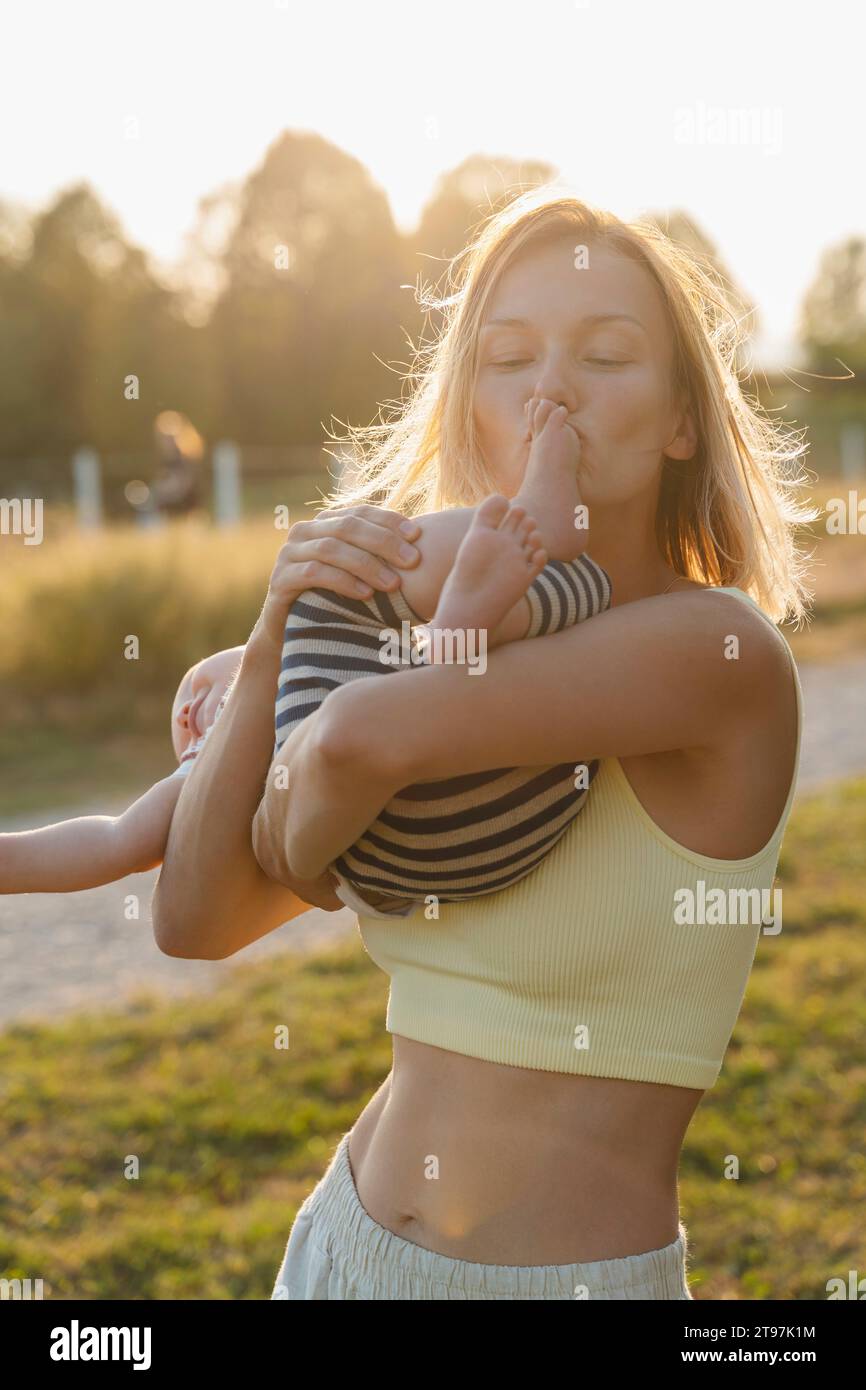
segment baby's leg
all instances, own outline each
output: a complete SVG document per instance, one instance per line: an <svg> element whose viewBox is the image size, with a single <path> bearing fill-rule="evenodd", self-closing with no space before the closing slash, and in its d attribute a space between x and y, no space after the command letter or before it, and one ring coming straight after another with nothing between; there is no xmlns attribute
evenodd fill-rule
<svg viewBox="0 0 866 1390"><path fill-rule="evenodd" d="M483 632L486 649L526 635L530 622L530 610L524 594L545 565L547 557L533 519L518 505L497 494L480 503L468 532L460 546L453 566L443 586L435 612L427 626L432 633L439 629ZM430 648L430 660L441 660L445 644L432 641Z"/></svg>
<svg viewBox="0 0 866 1390"><path fill-rule="evenodd" d="M534 620L531 603L522 598L546 561L577 562L588 544L588 528L583 524L577 475L580 453L580 438L566 422L565 408L556 408L552 401L534 398L527 405L528 457L524 477L509 510L499 494L481 504L488 509L480 519L477 507L468 517L451 515L452 524L463 524L464 531L452 565L441 571L434 614L427 627L485 628L487 648L526 636ZM440 565L446 547L434 531L433 541L440 540ZM412 571L403 576L407 589L412 581ZM420 587L427 576L418 573L415 583ZM543 556L541 565L532 559L536 550Z"/></svg>
<svg viewBox="0 0 866 1390"><path fill-rule="evenodd" d="M531 439L524 476L514 500L534 518L550 559L566 561L574 560L584 552L588 542L588 527L578 524L583 520L578 482L578 468L581 456L581 445L578 435L567 422L566 407L556 407L552 401L534 397L527 404L528 429Z"/></svg>

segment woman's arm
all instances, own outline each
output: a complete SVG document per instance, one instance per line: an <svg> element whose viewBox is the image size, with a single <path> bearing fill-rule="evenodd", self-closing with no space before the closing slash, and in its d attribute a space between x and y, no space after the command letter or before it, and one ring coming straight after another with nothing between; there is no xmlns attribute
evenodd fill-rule
<svg viewBox="0 0 866 1390"><path fill-rule="evenodd" d="M485 675L471 679L460 665L417 667L395 680L392 675L373 676L333 691L321 709L309 719L306 740L293 751L293 779L306 790L301 801L282 788L271 770L258 828L268 864L279 873L318 874L361 836L397 791L416 782L512 766L538 766L683 749L717 749L725 743L745 707L763 709L783 655L763 619L738 601L695 590L628 603L556 634L501 646L489 654ZM738 659L726 656L731 633L740 638Z"/></svg>
<svg viewBox="0 0 866 1390"><path fill-rule="evenodd" d="M255 631L245 648L237 678L225 706L183 785L170 827L161 872L154 891L152 913L155 938L164 954L197 959L222 959L310 908L293 888L275 884L260 869L251 850L250 828L273 750L273 711L280 652L268 638Z"/></svg>
<svg viewBox="0 0 866 1390"><path fill-rule="evenodd" d="M321 514L311 521L295 523L276 559L263 610L245 647L235 683L224 708L183 787L170 827L163 864L152 902L154 932L159 948L169 955L202 959L224 959L314 905L335 911L343 907L330 878L306 880L288 874L281 884L270 879L255 860L251 834L253 817L263 791L274 747L274 711L286 616L297 592L318 585L351 596L362 577L375 587L390 589L400 584L397 572L381 580L382 560L399 565L410 563L399 558L401 514L363 504L356 508Z"/></svg>
<svg viewBox="0 0 866 1390"><path fill-rule="evenodd" d="M153 785L120 816L86 816L31 830L0 835L0 893L71 892L105 884L154 867L161 861L172 815L181 790L181 778L170 776Z"/></svg>

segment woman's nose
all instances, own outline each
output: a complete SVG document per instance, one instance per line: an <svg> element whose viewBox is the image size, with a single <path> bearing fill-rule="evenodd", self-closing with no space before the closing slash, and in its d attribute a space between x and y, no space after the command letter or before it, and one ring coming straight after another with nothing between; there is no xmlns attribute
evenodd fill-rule
<svg viewBox="0 0 866 1390"><path fill-rule="evenodd" d="M556 376L549 375L539 379L535 386L535 396L541 398L552 400L557 406L564 405L570 416L576 412L576 391L557 374Z"/></svg>

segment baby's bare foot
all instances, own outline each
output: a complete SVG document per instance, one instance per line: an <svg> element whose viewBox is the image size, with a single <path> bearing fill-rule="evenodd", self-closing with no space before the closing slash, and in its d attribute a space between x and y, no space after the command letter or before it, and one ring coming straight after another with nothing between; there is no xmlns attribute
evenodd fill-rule
<svg viewBox="0 0 866 1390"><path fill-rule="evenodd" d="M528 515L523 507L498 494L492 494L479 505L468 531L457 552L454 563L442 589L435 613L426 626L430 629L474 630L492 634L504 617L526 592L535 577L545 566L548 558L533 517ZM445 643L439 642L431 647L431 659L438 660Z"/></svg>
<svg viewBox="0 0 866 1390"><path fill-rule="evenodd" d="M574 429L566 422L568 410L549 400L533 396L526 408L530 445L526 471L515 501L526 508L535 519L549 557L558 560L572 560L582 554L588 544L588 528L582 524L584 517L578 485L577 471L580 460L580 441Z"/></svg>

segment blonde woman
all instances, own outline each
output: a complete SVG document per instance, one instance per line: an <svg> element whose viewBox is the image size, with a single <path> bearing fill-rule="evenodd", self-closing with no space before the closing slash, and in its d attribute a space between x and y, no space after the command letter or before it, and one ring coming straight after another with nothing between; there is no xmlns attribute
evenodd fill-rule
<svg viewBox="0 0 866 1390"><path fill-rule="evenodd" d="M733 365L740 336L716 279L657 231L594 209L550 186L520 197L489 219L470 249L439 340L399 421L374 428L362 473L313 521L296 524L281 552L227 705L180 796L153 905L156 940L171 955L224 958L312 905L340 907L329 867L403 787L496 768L556 764L591 756L602 763L585 808L535 870L505 890L383 921L383 913L358 914L365 947L392 979L386 1024L393 1037L393 1069L334 1152L328 1170L297 1213L271 1297L297 1299L688 1299L687 1235L678 1210L677 1161L692 1114L718 1075L746 987L797 779L802 693L790 649L774 625L806 611L795 525L814 516L794 500L792 466L802 451L744 397ZM589 553L612 580L611 608L552 635L497 645L480 680L458 664L425 664L395 680L381 674L337 688L279 751L290 780L270 776L273 705L288 607L309 586L351 596L358 580L392 594L423 577L426 541L441 513L518 493L527 463L525 410L531 400L552 401L576 436L578 493L589 514ZM419 558L399 556L403 515L420 518ZM472 588L458 586L449 617L472 616ZM407 569L382 578L379 561Z"/></svg>

